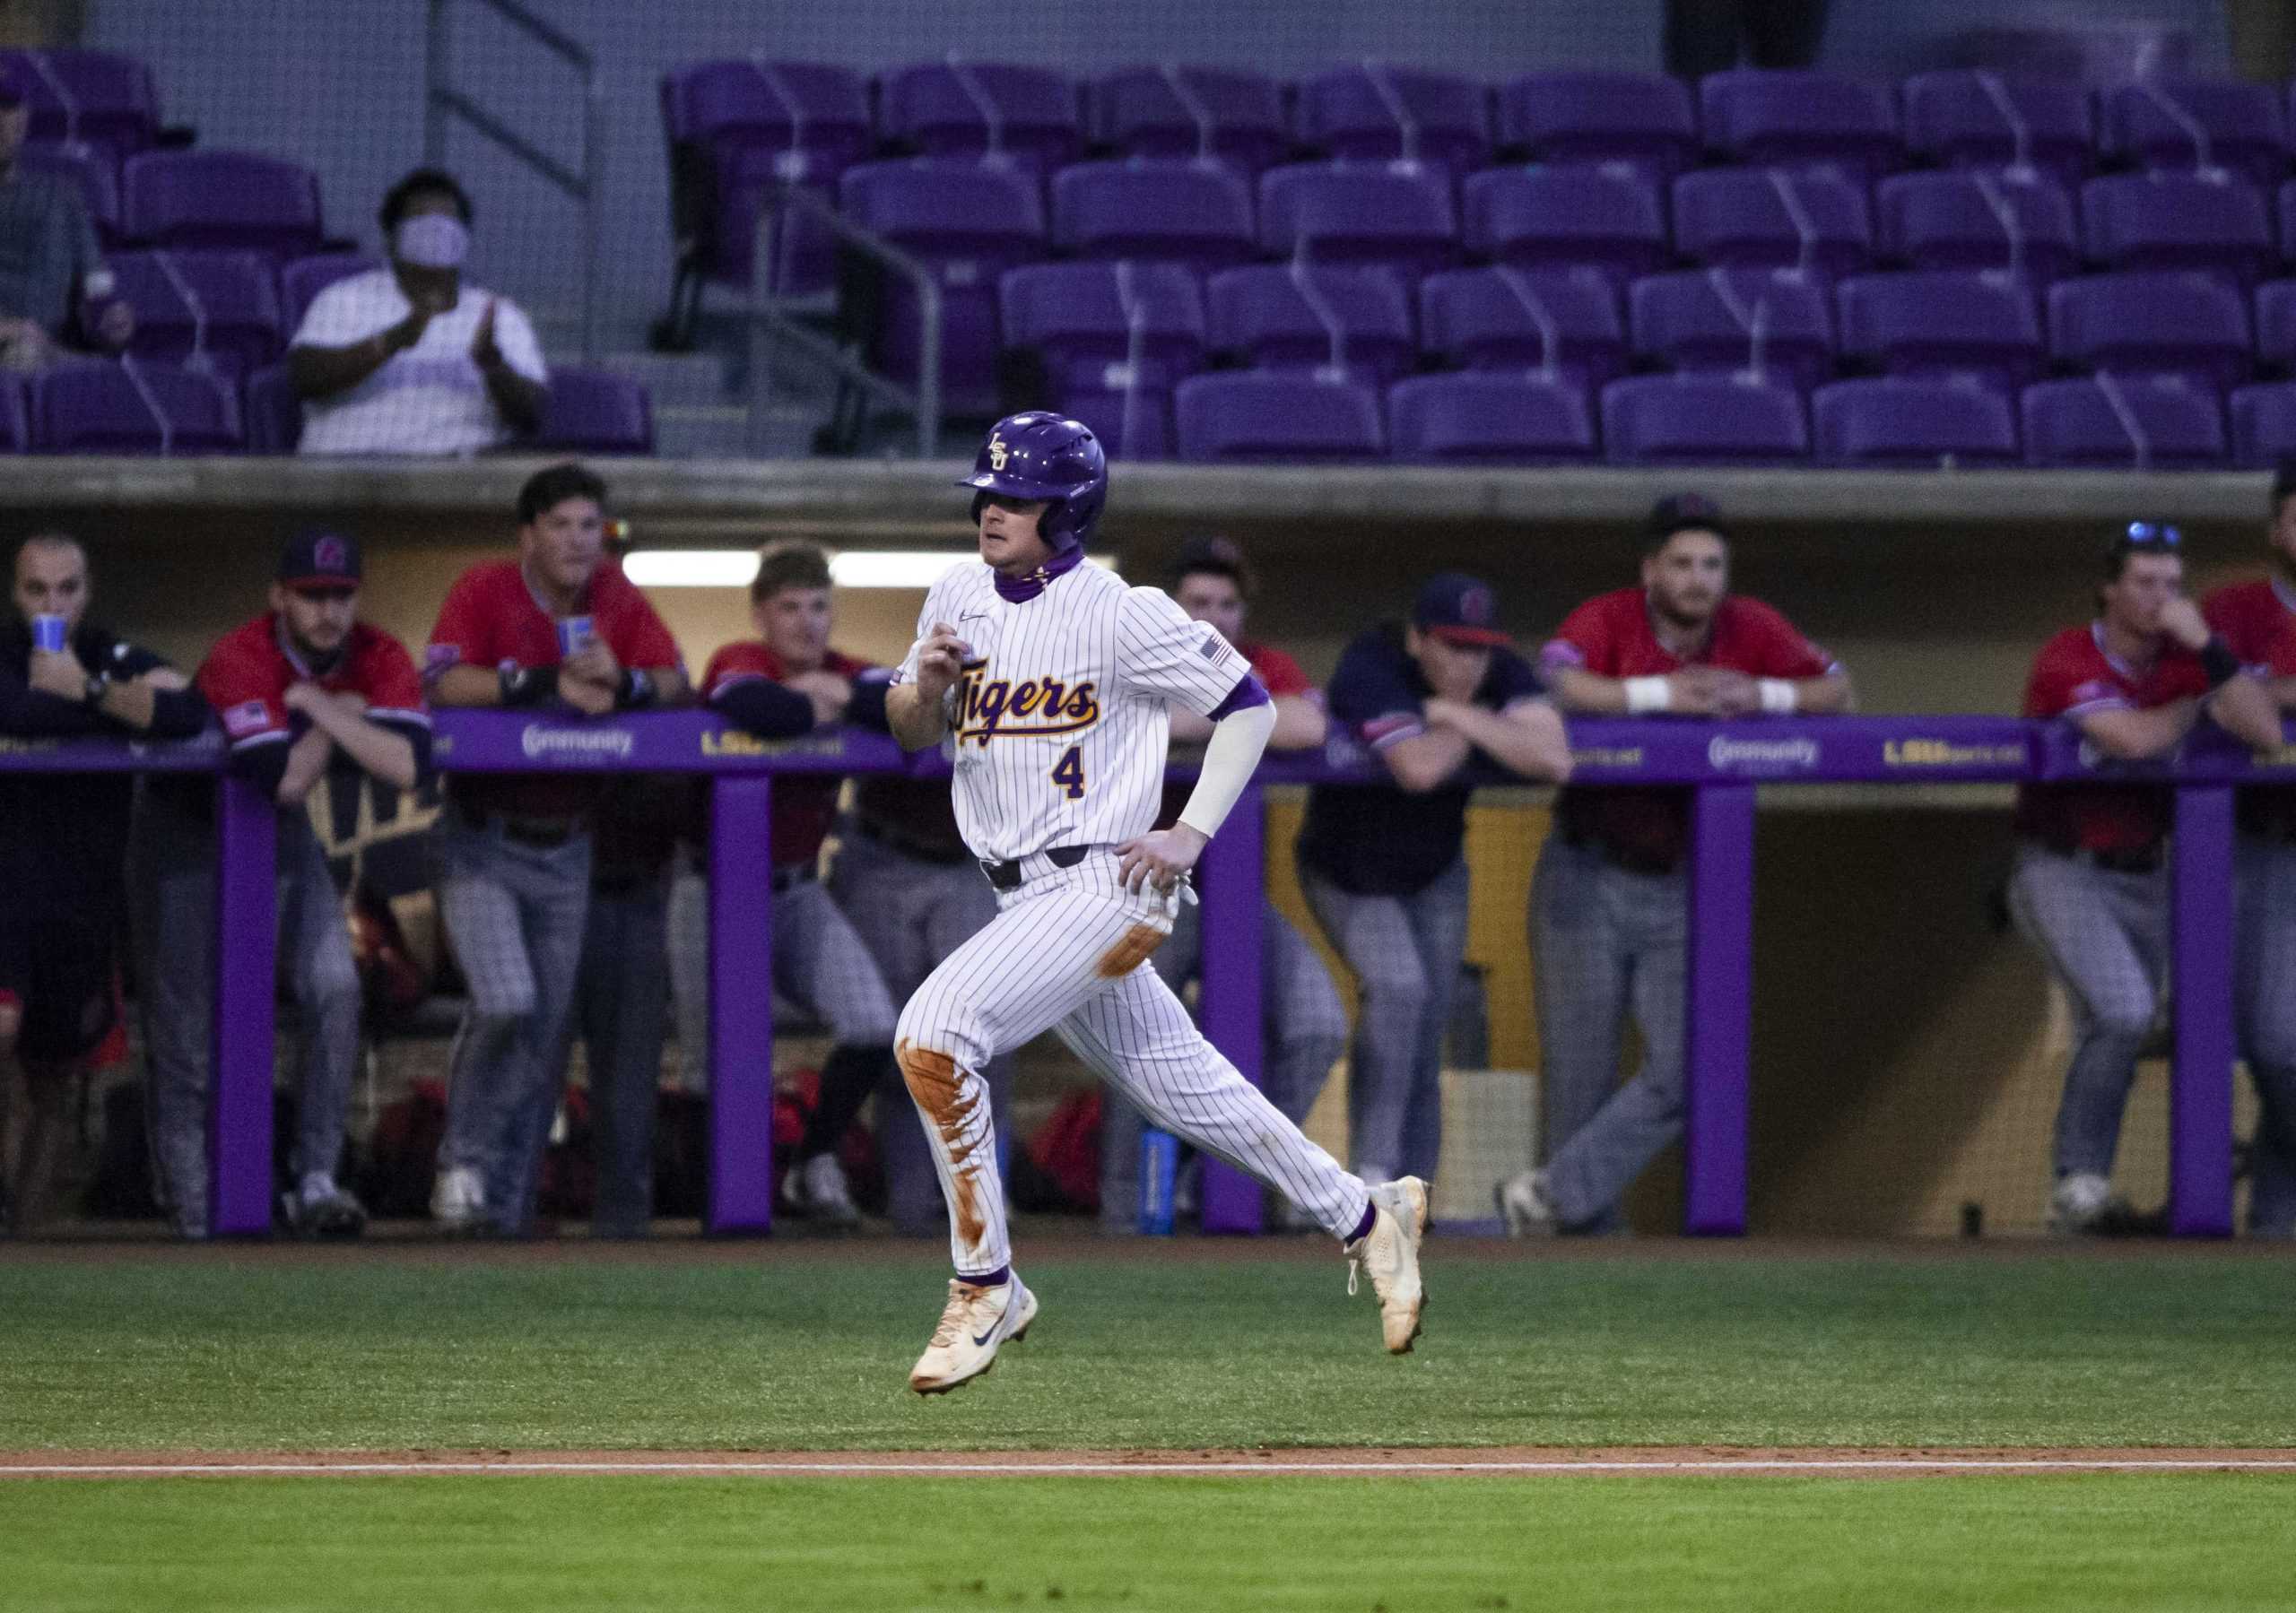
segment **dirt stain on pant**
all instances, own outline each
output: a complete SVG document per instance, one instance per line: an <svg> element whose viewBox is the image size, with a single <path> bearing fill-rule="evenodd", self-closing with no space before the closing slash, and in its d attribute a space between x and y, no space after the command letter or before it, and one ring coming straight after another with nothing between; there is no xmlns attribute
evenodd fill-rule
<svg viewBox="0 0 2296 1613"><path fill-rule="evenodd" d="M954 1213L959 1240L977 1246L985 1231L985 1216L980 1207L977 1169L967 1165L987 1131L967 1141L964 1135L978 1112L980 1088L977 1082L969 1100L962 1076L951 1054L918 1047L904 1040L896 1046L896 1058L908 1089L922 1114L937 1130L948 1157L955 1191Z"/></svg>
<svg viewBox="0 0 2296 1613"><path fill-rule="evenodd" d="M1100 959L1096 970L1100 978L1113 979L1128 975L1149 958L1167 937L1168 932L1150 924L1134 924Z"/></svg>

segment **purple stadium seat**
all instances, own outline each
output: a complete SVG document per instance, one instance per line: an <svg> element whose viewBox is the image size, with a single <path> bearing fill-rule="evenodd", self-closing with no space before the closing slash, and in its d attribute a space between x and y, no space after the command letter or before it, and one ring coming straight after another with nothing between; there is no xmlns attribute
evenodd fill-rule
<svg viewBox="0 0 2296 1613"><path fill-rule="evenodd" d="M234 377L279 359L291 333L285 326L272 263L260 254L243 251L155 251L115 252L106 261L115 274L119 293L135 311L135 332L129 349L139 357L192 365L220 361Z"/></svg>
<svg viewBox="0 0 2296 1613"><path fill-rule="evenodd" d="M1917 74L1902 84L1905 143L1914 158L1944 168L2038 170L2070 188L2087 178L2093 169L2094 122L2089 89L2077 79L1979 69L1956 69Z"/></svg>
<svg viewBox="0 0 2296 1613"><path fill-rule="evenodd" d="M1628 166L1564 165L1495 170L1473 175L1464 184L1465 243L1474 255L1526 267L1566 264L1599 264L1619 282L1666 267L1670 262L1662 204L1655 181Z"/></svg>
<svg viewBox="0 0 2296 1613"><path fill-rule="evenodd" d="M335 282L381 266L381 260L359 253L330 252L300 258L286 264L280 272L281 294L290 340L299 328L311 303L320 292Z"/></svg>
<svg viewBox="0 0 2296 1613"><path fill-rule="evenodd" d="M1892 171L1902 165L1903 155L1892 95L1882 87L1858 79L1821 71L1746 68L1710 74L1700 82L1701 120L1706 146L1731 162L1802 169L1828 168L1861 178Z"/></svg>
<svg viewBox="0 0 2296 1613"><path fill-rule="evenodd" d="M1092 140L1126 156L1216 158L1251 176L1284 160L1292 143L1280 87L1275 80L1260 74L1197 66L1133 66L1109 73L1091 84L1089 99Z"/></svg>
<svg viewBox="0 0 2296 1613"><path fill-rule="evenodd" d="M2037 466L2158 469L2207 468L2221 464L2226 455L2223 412L2215 393L2174 377L2105 377L2045 381L2026 388L2020 404L2027 463Z"/></svg>
<svg viewBox="0 0 2296 1613"><path fill-rule="evenodd" d="M936 156L1002 156L1040 173L1077 160L1083 152L1075 86L1065 77L1047 68L1007 63L952 60L920 64L885 74L880 80L879 106L884 136L922 154Z"/></svg>
<svg viewBox="0 0 2296 1613"><path fill-rule="evenodd" d="M1457 230L1450 180L1443 169L1423 166L1414 169L1387 164L1303 163L1271 169L1260 178L1259 224L1261 246L1268 254L1283 256L1302 256L1318 262L1378 262L1418 273L1451 266L1457 259Z"/></svg>
<svg viewBox="0 0 2296 1613"><path fill-rule="evenodd" d="M847 170L839 181L843 210L857 221L902 247L934 272L941 287L944 310L943 361L944 407L953 413L994 413L999 398L996 380L999 348L995 287L1004 271L1043 255L1044 222L1039 186L1033 177L1017 168L957 160L915 159L861 164ZM905 382L916 378L919 360L920 324L915 292L906 279L892 276L884 282L884 308L876 324L873 351L877 369Z"/></svg>
<svg viewBox="0 0 2296 1613"><path fill-rule="evenodd" d="M1727 267L1801 267L1835 276L1859 272L1867 267L1872 249L1871 224L1863 185L1832 175L1772 169L1722 169L1683 174L1674 182L1674 240L1679 253L1699 263Z"/></svg>
<svg viewBox="0 0 2296 1613"><path fill-rule="evenodd" d="M663 77L660 101L670 156L672 218L681 274L744 288L750 284L757 215L763 197L778 183L796 183L830 200L839 175L868 154L874 136L865 82L842 65L761 58L707 61ZM778 237L770 287L786 296L818 291L830 284L834 266L834 238L815 223L794 214Z"/></svg>
<svg viewBox="0 0 2296 1613"><path fill-rule="evenodd" d="M2262 194L2248 183L2231 175L2198 175L2158 171L2108 177L2089 181L2082 194L2086 256L2101 267L2118 270L2189 269L2216 273L2246 288L2267 275L2279 257Z"/></svg>
<svg viewBox="0 0 2296 1613"><path fill-rule="evenodd" d="M1491 152L1489 91L1481 82L1465 77L1368 62L1327 71L1300 82L1295 121L1301 143L1331 157L1352 160L1404 160L1442 163L1457 172L1477 168L1488 161Z"/></svg>
<svg viewBox="0 0 2296 1613"><path fill-rule="evenodd" d="M552 369L543 419L535 446L542 449L590 455L652 454L654 439L650 399L644 386L629 377L604 369L563 366Z"/></svg>
<svg viewBox="0 0 2296 1613"><path fill-rule="evenodd" d="M0 376L0 453L22 454L30 448L30 439L22 383L15 376Z"/></svg>
<svg viewBox="0 0 2296 1613"><path fill-rule="evenodd" d="M1175 383L1203 367L1207 338L1204 298L1195 273L1183 265L1118 262L1036 264L1006 273L1000 291L1009 388L1087 423L1117 458L1163 457L1169 453L1170 399Z"/></svg>
<svg viewBox="0 0 2296 1613"><path fill-rule="evenodd" d="M1887 260L1918 269L2000 269L2044 283L2076 272L2079 259L2072 204L2068 195L2047 177L2017 178L2002 172L1971 171L1894 175L1876 186L1881 255Z"/></svg>
<svg viewBox="0 0 2296 1613"><path fill-rule="evenodd" d="M1174 396L1178 457L1190 462L1268 463L1318 463L1382 458L1386 452L1378 392L1363 382L1263 372L1201 374L1180 383Z"/></svg>
<svg viewBox="0 0 2296 1613"><path fill-rule="evenodd" d="M1056 174L1052 186L1052 239L1057 248L1079 256L1104 259L1131 258L1182 263L1206 270L1248 263L1257 256L1250 181L1232 168L1176 158L1073 164Z"/></svg>
<svg viewBox="0 0 2296 1613"><path fill-rule="evenodd" d="M1574 379L1542 373L1476 371L1410 377L1391 386L1387 396L1396 458L1430 464L1537 464L1588 460L1597 451L1595 425L1585 388Z"/></svg>
<svg viewBox="0 0 2296 1613"><path fill-rule="evenodd" d="M2257 357L2267 374L2296 377L2296 281L2281 280L2269 282L2257 288L2254 308Z"/></svg>
<svg viewBox="0 0 2296 1613"><path fill-rule="evenodd" d="M1552 369L1584 385L1598 386L1625 372L1628 351L1615 293L1605 275L1592 268L1523 270L1501 266L1441 273L1422 282L1420 299L1422 351L1451 366L1481 370Z"/></svg>
<svg viewBox="0 0 2296 1613"><path fill-rule="evenodd" d="M89 143L27 143L20 149L19 160L27 171L51 173L69 179L79 186L84 204L102 244L108 247L117 244L121 234L117 158L109 147Z"/></svg>
<svg viewBox="0 0 2296 1613"><path fill-rule="evenodd" d="M2048 319L2052 358L2064 367L2123 375L2179 375L2218 392L2248 379L2252 365L2247 304L2241 293L2217 277L2194 272L2157 272L2097 275L2057 283L2048 293Z"/></svg>
<svg viewBox="0 0 2296 1613"><path fill-rule="evenodd" d="M1366 378L1384 385L1411 369L1417 354L1409 301L1400 281L1377 268L1294 264L1247 266L1214 274L1206 284L1208 330L1212 350L1265 369Z"/></svg>
<svg viewBox="0 0 2296 1613"><path fill-rule="evenodd" d="M2280 243L2283 258L2296 264L2296 180L2292 180L2279 187L2277 210Z"/></svg>
<svg viewBox="0 0 2296 1613"><path fill-rule="evenodd" d="M1601 398L1602 434L1608 459L1618 464L1779 464L1805 458L1810 445L1801 395L1780 381L1705 375L1632 376L1605 386Z"/></svg>
<svg viewBox="0 0 2296 1613"><path fill-rule="evenodd" d="M1839 286L1840 351L1846 361L1899 376L1972 377L2011 394L2039 375L2044 344L2033 297L2022 282L2003 274L1972 272L1914 272L1854 277Z"/></svg>
<svg viewBox="0 0 2296 1613"><path fill-rule="evenodd" d="M2231 395L2230 406L2234 463L2245 467L2269 468L2296 455L2296 384L2286 381L2240 387Z"/></svg>
<svg viewBox="0 0 2296 1613"><path fill-rule="evenodd" d="M1700 150L1691 92L1679 80L1657 74L1554 71L1528 74L1510 80L1497 93L1497 139L1500 150L1535 162L1626 162L1664 179L1695 164Z"/></svg>
<svg viewBox="0 0 2296 1613"><path fill-rule="evenodd" d="M2143 81L2121 86L2103 97L2101 147L2107 156L2124 165L2149 169L2192 169L2221 165L2264 188L2278 185L2290 166L2287 125L2279 93L2271 86L2231 81L2183 79Z"/></svg>
<svg viewBox="0 0 2296 1613"><path fill-rule="evenodd" d="M247 377L243 390L243 409L248 452L268 456L295 453L303 425L301 403L284 364L275 364L256 371Z"/></svg>
<svg viewBox="0 0 2296 1613"><path fill-rule="evenodd" d="M131 156L123 168L124 228L126 238L138 245L181 248L217 247L262 251L276 260L317 253L324 244L317 180L309 169L279 159L227 151L157 152Z"/></svg>
<svg viewBox="0 0 2296 1613"><path fill-rule="evenodd" d="M1812 397L1816 459L1822 464L1915 468L2013 464L2019 458L2014 417L2009 397L1990 388L1955 380L1884 377L1842 381L1819 388Z"/></svg>
<svg viewBox="0 0 2296 1613"><path fill-rule="evenodd" d="M96 49L0 50L0 56L13 57L24 67L23 79L31 88L28 138L46 142L82 142L106 146L118 158L151 148L161 138L157 97L151 69L140 59Z"/></svg>
<svg viewBox="0 0 2296 1613"><path fill-rule="evenodd" d="M1803 389L1831 377L1834 344L1829 296L1823 282L1790 271L1709 269L1650 276L1633 282L1627 298L1635 357L1645 365L1692 372L1756 373L1782 378Z"/></svg>
<svg viewBox="0 0 2296 1613"><path fill-rule="evenodd" d="M39 452L52 454L192 455L238 452L245 443L236 386L209 372L128 358L115 363L69 364L45 371L33 381L32 412L33 439Z"/></svg>

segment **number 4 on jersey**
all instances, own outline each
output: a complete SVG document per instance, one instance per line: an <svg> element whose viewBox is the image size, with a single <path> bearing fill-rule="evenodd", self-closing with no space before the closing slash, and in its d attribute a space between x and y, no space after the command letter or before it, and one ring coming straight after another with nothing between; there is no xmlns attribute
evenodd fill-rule
<svg viewBox="0 0 2296 1613"><path fill-rule="evenodd" d="M1061 786L1070 800L1081 800L1085 793L1085 778L1082 761L1080 746L1070 746L1049 773L1051 780Z"/></svg>

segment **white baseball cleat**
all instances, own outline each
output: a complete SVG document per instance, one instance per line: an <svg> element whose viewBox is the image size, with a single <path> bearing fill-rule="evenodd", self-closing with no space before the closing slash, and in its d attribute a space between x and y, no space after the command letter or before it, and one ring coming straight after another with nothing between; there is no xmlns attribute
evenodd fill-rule
<svg viewBox="0 0 2296 1613"><path fill-rule="evenodd" d="M1039 1313L1038 1298L1014 1276L1007 1283L988 1288L952 1279L948 1301L932 1338L909 1375L909 1387L921 1395L946 1392L990 1370L1001 1343L1023 1338Z"/></svg>
<svg viewBox="0 0 2296 1613"><path fill-rule="evenodd" d="M2109 1180L2100 1174L2074 1173L2062 1177L2054 1187L2047 1221L2050 1231L2060 1234L2083 1234L2097 1229L2116 1208Z"/></svg>
<svg viewBox="0 0 2296 1613"><path fill-rule="evenodd" d="M1498 1184L1493 1190L1497 1205L1509 1237L1552 1236L1557 1231L1557 1219L1544 1170L1525 1170Z"/></svg>
<svg viewBox="0 0 2296 1613"><path fill-rule="evenodd" d="M782 1177L783 1201L787 1207L825 1227L849 1228L860 1225L861 1214L851 1198L848 1180L838 1158L832 1152L817 1155L786 1173Z"/></svg>
<svg viewBox="0 0 2296 1613"><path fill-rule="evenodd" d="M1350 1262L1349 1293L1356 1292L1358 1266L1368 1271L1380 1304L1383 1340L1389 1353L1407 1353L1421 1332L1425 1297L1417 1259L1428 1217L1427 1184L1413 1175L1372 1186L1370 1196L1375 1218L1370 1231L1345 1249Z"/></svg>
<svg viewBox="0 0 2296 1613"><path fill-rule="evenodd" d="M430 1201L430 1213L433 1219L448 1229L463 1230L477 1228L485 1219L484 1187L480 1171L469 1166L452 1166L438 1174Z"/></svg>

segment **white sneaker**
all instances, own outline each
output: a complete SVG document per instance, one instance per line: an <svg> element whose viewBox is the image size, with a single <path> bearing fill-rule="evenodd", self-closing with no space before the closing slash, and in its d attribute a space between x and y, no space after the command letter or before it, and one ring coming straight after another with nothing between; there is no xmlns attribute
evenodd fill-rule
<svg viewBox="0 0 2296 1613"><path fill-rule="evenodd" d="M1407 1353L1422 1330L1421 1321L1425 1300L1417 1256L1427 1222L1428 1199L1426 1183L1413 1175L1374 1186L1370 1192L1375 1217L1370 1231L1345 1249L1350 1261L1349 1293L1356 1292L1358 1266L1367 1270L1380 1303L1383 1339L1388 1352Z"/></svg>
<svg viewBox="0 0 2296 1613"><path fill-rule="evenodd" d="M784 1206L828 1227L851 1227L858 1225L862 1218L851 1197L848 1182L840 1163L834 1154L826 1153L814 1156L784 1175L781 1184Z"/></svg>
<svg viewBox="0 0 2296 1613"><path fill-rule="evenodd" d="M946 1305L930 1341L909 1375L909 1387L921 1395L946 1392L990 1370L1001 1343L1023 1338L1039 1313L1037 1297L1015 1276L1004 1284L987 1288L952 1279Z"/></svg>
<svg viewBox="0 0 2296 1613"><path fill-rule="evenodd" d="M1494 1185L1494 1197L1509 1237L1548 1236L1557 1232L1557 1220L1544 1170L1525 1170Z"/></svg>
<svg viewBox="0 0 2296 1613"><path fill-rule="evenodd" d="M474 1228L483 1223L486 1210L483 1181L479 1170L469 1166L454 1166L439 1172L430 1203L431 1218L448 1229L460 1230Z"/></svg>
<svg viewBox="0 0 2296 1613"><path fill-rule="evenodd" d="M2074 1173L2058 1179L2052 1194L2048 1217L2048 1227L2053 1233L2076 1235L2096 1230L2115 1206L2109 1178L2095 1173Z"/></svg>
<svg viewBox="0 0 2296 1613"><path fill-rule="evenodd" d="M292 1230L305 1236L333 1238L357 1237L364 1229L368 1215L355 1196L337 1185L330 1172L311 1172L303 1176L297 1190L283 1196L286 1218Z"/></svg>

